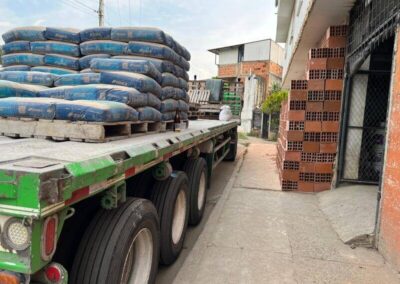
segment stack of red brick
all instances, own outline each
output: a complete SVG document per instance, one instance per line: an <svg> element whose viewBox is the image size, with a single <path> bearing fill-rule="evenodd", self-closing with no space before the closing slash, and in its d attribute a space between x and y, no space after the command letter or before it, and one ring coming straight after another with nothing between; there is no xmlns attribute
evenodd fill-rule
<svg viewBox="0 0 400 284"><path fill-rule="evenodd" d="M308 80L295 80L291 82L291 88L288 102L282 106L280 126L280 133L278 141L278 156L277 161L283 190L296 190L306 192L315 192L330 189L333 175L334 164L337 148L342 90L343 86L345 46L347 26L335 26L329 28L319 46L310 50L308 64L306 68L306 76Z"/></svg>

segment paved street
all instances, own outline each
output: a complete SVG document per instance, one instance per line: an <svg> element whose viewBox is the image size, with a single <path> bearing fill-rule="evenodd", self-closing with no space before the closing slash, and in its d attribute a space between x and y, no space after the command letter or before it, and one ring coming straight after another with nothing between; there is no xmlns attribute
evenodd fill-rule
<svg viewBox="0 0 400 284"><path fill-rule="evenodd" d="M214 185L210 193L206 219L199 227L190 230L186 242L186 248L177 263L170 267L161 269L157 283L171 283L174 278L176 283L309 283L399 283L400 279L398 274L391 270L377 251L363 248L352 249L342 243L324 214L319 210L317 197L312 194L289 193L276 190L276 173L273 167L275 151L275 145L251 139L244 160L233 164L226 163L218 169L214 178ZM256 155L260 161L256 164L251 163ZM233 177L229 181L222 174L229 174Z"/></svg>

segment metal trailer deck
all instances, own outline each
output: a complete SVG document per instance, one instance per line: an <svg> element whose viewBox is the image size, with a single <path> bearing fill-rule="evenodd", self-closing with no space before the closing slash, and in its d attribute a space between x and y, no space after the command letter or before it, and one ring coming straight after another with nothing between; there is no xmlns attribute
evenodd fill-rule
<svg viewBox="0 0 400 284"><path fill-rule="evenodd" d="M211 146L205 147L211 151L208 157L209 172L211 175L212 168L222 160L228 152L229 145L231 140L230 133L235 133L238 122L234 121L226 122L211 120L190 121L189 128L179 133L175 132L169 132L152 134L104 143L60 142L31 138L16 139L5 137L0 137L0 227L2 231L7 218L12 217L23 221L31 230L30 247L22 252L8 248L1 240L0 247L0 270L12 271L28 275L38 271L51 261L51 256L44 256L42 245L45 219L52 216L57 215L57 239L60 235L65 220L72 214L71 205L101 192L118 195L121 186L126 188L125 180L152 167L168 162L170 158L180 154L194 147L212 142Z"/></svg>

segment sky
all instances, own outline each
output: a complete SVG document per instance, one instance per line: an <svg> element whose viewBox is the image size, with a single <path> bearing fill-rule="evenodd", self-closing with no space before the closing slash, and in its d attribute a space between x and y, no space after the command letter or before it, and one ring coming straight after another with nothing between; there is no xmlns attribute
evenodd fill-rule
<svg viewBox="0 0 400 284"><path fill-rule="evenodd" d="M190 78L196 74L198 79L206 79L217 75L217 69L214 55L206 50L210 49L269 38L275 39L276 29L276 15L275 0L159 0L105 0L105 20L107 26L144 26L157 27L167 32L190 51L192 56ZM98 0L0 0L0 30L1 34L15 27L26 26L42 26L71 27L81 29L98 26L98 15L93 11L98 9Z"/></svg>

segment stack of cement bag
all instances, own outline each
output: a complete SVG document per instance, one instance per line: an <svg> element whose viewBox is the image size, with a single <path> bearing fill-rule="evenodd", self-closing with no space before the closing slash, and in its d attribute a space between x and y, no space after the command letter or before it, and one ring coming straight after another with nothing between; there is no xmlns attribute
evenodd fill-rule
<svg viewBox="0 0 400 284"><path fill-rule="evenodd" d="M5 54L2 58L4 67L0 75L0 97L36 97L56 99L50 103L56 106L61 104L60 99L78 102L85 100L108 101L125 104L137 111L137 119L144 121L172 121L179 110L182 119L187 120L188 104L187 87L190 54L171 37L160 30L151 28L93 28L79 32L69 29L31 27L14 29L2 36L6 43L3 48ZM26 103L20 99L15 104ZM27 103L33 99L25 99Z"/></svg>

